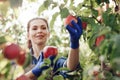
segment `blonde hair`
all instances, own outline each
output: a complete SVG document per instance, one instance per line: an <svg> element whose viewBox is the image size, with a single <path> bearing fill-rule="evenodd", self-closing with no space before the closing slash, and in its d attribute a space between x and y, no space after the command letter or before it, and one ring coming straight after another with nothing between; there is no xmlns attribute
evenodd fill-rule
<svg viewBox="0 0 120 80"><path fill-rule="evenodd" d="M32 19L28 21L27 26L27 35L29 33L30 23L34 20L42 20L47 24L48 30L49 28L48 23L46 19L37 17L36 18L32 18ZM31 40L27 39L29 40L27 40L28 48L31 48L32 47Z"/></svg>

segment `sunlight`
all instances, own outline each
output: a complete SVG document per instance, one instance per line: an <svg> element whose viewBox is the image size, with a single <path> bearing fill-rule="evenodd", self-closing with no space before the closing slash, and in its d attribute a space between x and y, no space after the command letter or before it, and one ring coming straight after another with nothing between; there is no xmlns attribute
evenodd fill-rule
<svg viewBox="0 0 120 80"><path fill-rule="evenodd" d="M28 21L30 19L36 16L37 16L38 5L35 4L37 3L29 3L29 4L25 2L25 4L23 1L23 6L18 10L20 11L18 19L23 25L24 26L26 26L26 24Z"/></svg>

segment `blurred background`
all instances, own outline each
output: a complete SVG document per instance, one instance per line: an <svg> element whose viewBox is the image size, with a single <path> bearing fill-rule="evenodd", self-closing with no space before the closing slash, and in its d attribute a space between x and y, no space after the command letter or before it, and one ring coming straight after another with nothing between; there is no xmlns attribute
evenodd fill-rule
<svg viewBox="0 0 120 80"><path fill-rule="evenodd" d="M47 19L48 21L51 33L50 40L49 38L48 45L50 45L57 46L59 50L59 56L65 56L67 57L69 50L69 35L65 28L64 23L65 18L70 14L74 15L75 16L79 16L86 27L83 32L83 34L80 39L80 62L83 69L84 70L72 73L72 75L77 75L67 80L120 80L120 0L0 0L0 80L15 80L15 78L23 74L24 73L24 69L28 67L31 59L29 55L29 50L27 47L27 34L26 29L27 23L31 18L36 17L41 17ZM3 53L3 50L7 44L8 43L14 43L20 46L24 54L24 58L19 58L21 59L20 63L15 60L17 59L12 59L12 60L5 57ZM46 80L42 78L41 78L38 80ZM54 78L54 80L58 80L58 78ZM62 78L60 78L60 80L65 80Z"/></svg>

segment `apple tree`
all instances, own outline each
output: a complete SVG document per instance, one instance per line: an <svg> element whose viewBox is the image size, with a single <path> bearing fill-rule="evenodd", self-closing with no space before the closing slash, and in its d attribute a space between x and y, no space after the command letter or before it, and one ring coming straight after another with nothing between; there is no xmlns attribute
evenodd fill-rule
<svg viewBox="0 0 120 80"><path fill-rule="evenodd" d="M1 0L0 3L0 33L1 33L0 38L0 49L1 51L4 46L6 42L12 42L17 43L22 46L25 46L26 51L27 49L25 43L26 43L25 38L26 34L23 25L18 19L20 15L19 13L19 9L20 7L24 7L24 10L28 10L31 9L31 4L32 6L35 2L37 5L34 10L38 11L35 14L38 16L43 16L49 21L51 34L50 40L48 41L48 45L50 45L57 46L59 50L59 54L58 57L63 56L67 57L69 48L69 36L64 26L64 19L70 14L81 18L82 22L84 22L83 25L88 26L83 30L83 34L80 39L80 62L82 69L77 70L69 74L71 77L65 80L119 80L120 78L120 70L119 66L120 66L119 62L120 56L120 49L119 51L120 45L120 41L119 43L120 37L120 1L118 0L44 0L43 2L40 0L26 0L27 5L28 6L24 6L25 4L21 4L25 2L24 0L8 0L10 1L5 0ZM4 62L4 66L0 69L0 78L5 79L5 78L10 79L11 79L13 75L11 75L8 73L11 69L12 68L11 63L12 61L7 60L3 57L2 52L0 52L0 68ZM49 80L51 79L56 80L61 79L59 80L64 80L62 76L54 76L56 77L51 76L50 72L52 68L51 68L46 71L45 71L41 77L39 77L39 80L45 80L43 79ZM27 68L30 61L30 57L26 57L28 58L26 64ZM47 61L45 62L49 64L49 60L45 60ZM62 68L59 70L67 70L66 68L62 69ZM48 74L47 76L45 75Z"/></svg>

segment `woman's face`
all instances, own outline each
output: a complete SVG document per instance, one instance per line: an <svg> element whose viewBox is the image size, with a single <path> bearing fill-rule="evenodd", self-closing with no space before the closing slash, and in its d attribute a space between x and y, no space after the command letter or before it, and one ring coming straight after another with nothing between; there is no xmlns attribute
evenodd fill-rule
<svg viewBox="0 0 120 80"><path fill-rule="evenodd" d="M32 20L29 25L28 39L31 41L32 45L37 44L37 45L41 45L46 43L47 39L49 36L50 35L49 30L45 21L41 19L34 19L36 20Z"/></svg>

